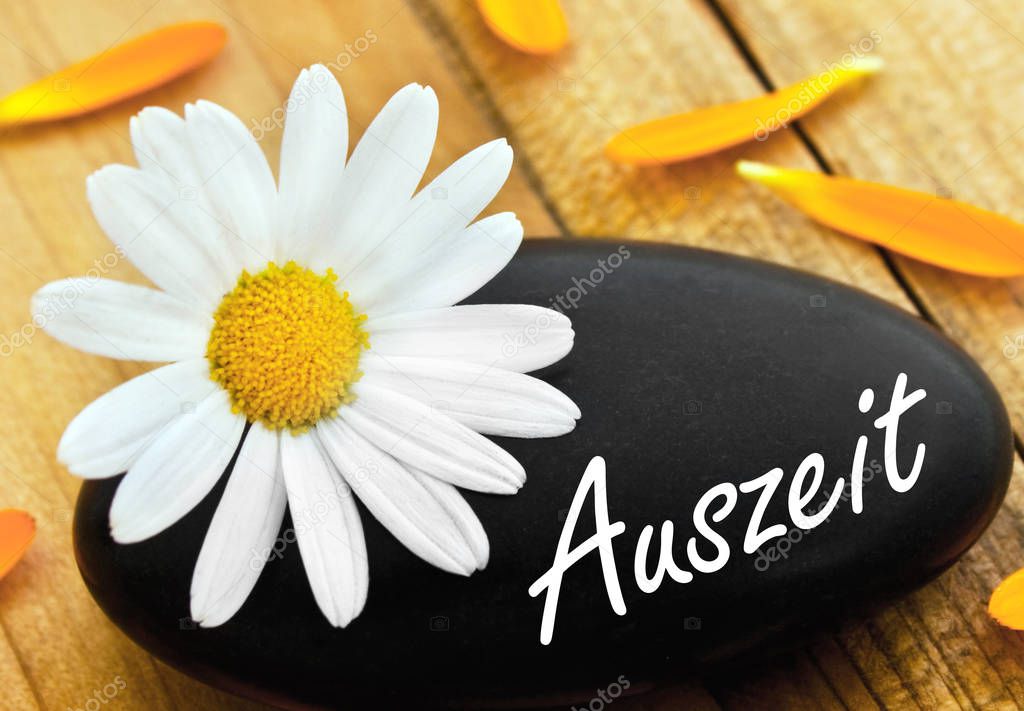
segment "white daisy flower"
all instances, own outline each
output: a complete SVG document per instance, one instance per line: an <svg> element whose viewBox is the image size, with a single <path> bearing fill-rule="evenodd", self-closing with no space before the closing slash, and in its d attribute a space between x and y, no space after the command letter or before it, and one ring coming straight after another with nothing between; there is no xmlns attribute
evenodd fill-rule
<svg viewBox="0 0 1024 711"><path fill-rule="evenodd" d="M120 544L145 540L172 525L204 499L239 452L197 560L191 587L191 615L205 627L229 620L247 599L277 539L287 505L294 521L294 534L316 602L332 625L345 626L360 613L367 599L369 573L363 531L352 493L408 550L445 571L466 575L486 565L490 549L483 527L456 488L511 495L526 481L523 467L484 435L548 437L571 432L581 411L559 390L523 373L555 363L570 351L574 337L568 317L550 310L528 305L454 305L492 279L512 257L522 240L522 226L511 212L471 222L493 198L509 174L513 152L504 140L492 141L463 156L417 193L435 139L439 107L433 90L414 84L399 90L377 115L347 161L347 115L341 88L328 70L319 64L301 72L290 97L277 185L258 143L236 116L205 100L186 107L184 119L162 108L146 108L130 124L138 167L108 165L87 179L88 198L101 228L158 289L93 278L60 280L44 287L33 297L33 314L51 335L83 351L121 359L172 363L130 380L91 403L67 426L57 456L77 476L100 479L125 472L110 509L110 534Z"/></svg>

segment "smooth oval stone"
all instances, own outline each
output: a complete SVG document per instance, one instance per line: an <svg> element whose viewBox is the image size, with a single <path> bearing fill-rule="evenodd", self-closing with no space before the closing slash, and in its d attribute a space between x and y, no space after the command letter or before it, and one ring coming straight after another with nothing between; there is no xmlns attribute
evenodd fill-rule
<svg viewBox="0 0 1024 711"><path fill-rule="evenodd" d="M330 627L315 605L294 542L269 562L248 602L229 623L199 630L189 621L189 589L193 566L225 481L182 521L150 541L123 547L111 542L106 517L118 479L87 483L81 488L74 528L78 565L92 594L109 617L142 647L191 676L240 694L288 706L351 706L572 702L638 691L649 681L685 674L695 666L797 640L842 615L881 603L923 584L955 561L979 536L999 507L1011 474L1011 434L1005 410L992 384L968 356L927 324L869 295L801 272L723 254L676 247L600 241L529 241L505 271L471 300L478 303L530 303L564 309L576 329L575 349L565 360L538 374L576 400L584 413L574 433L558 439L498 441L524 464L529 481L515 497L465 493L488 533L492 550L488 568L467 578L444 573L415 558L360 506L369 555L370 587L366 610L344 630ZM667 577L652 594L639 590L633 574L636 545L645 524L656 527L649 571L657 560L661 521L675 522L674 560L690 571L685 540L694 534L693 511L698 499L716 483L750 481L776 467L783 468L782 484L766 506L761 527L782 522L788 532L746 555L741 546L760 493L741 493L732 513L712 526L732 550L725 568L680 584ZM539 643L544 594L531 598L527 588L551 566L571 501L589 461L598 454L607 460L607 499L611 520L626 524L611 544L627 613L619 616L609 604L599 555L592 552L564 574L551 645ZM821 502L841 475L848 479L858 436L868 435L861 514L844 498L826 522L807 533L793 526L785 499L796 468L812 451L825 458ZM901 417L895 454L905 477L921 442L928 448L919 479L907 493L894 492L884 472L884 434L872 425L886 410L898 374L928 395ZM595 531L593 497L587 497L573 542L579 543ZM874 407L865 415L857 409L861 391L869 386L875 392ZM697 545L704 558L714 558L715 547L702 537Z"/></svg>

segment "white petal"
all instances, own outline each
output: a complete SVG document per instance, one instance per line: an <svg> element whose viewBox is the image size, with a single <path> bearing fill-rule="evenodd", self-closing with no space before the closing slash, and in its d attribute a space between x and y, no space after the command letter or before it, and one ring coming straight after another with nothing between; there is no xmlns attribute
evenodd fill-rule
<svg viewBox="0 0 1024 711"><path fill-rule="evenodd" d="M214 212L212 216L226 232L233 251L240 257L242 267L251 270L261 269L274 258L272 235L276 202L276 188L271 170L261 149L243 123L231 112L211 102L200 101L193 105L186 105L186 130L203 188Z"/></svg>
<svg viewBox="0 0 1024 711"><path fill-rule="evenodd" d="M203 543L193 574L191 589L191 617L205 627L219 626L231 618L247 599L272 551L284 517L287 496L278 460L278 434L255 424L249 430Z"/></svg>
<svg viewBox="0 0 1024 711"><path fill-rule="evenodd" d="M489 541L482 525L475 513L456 487L410 467L411 474L431 492L434 497L445 509L455 522L461 535L470 547L473 553L477 570L485 569L489 559Z"/></svg>
<svg viewBox="0 0 1024 711"><path fill-rule="evenodd" d="M534 305L467 305L401 313L367 320L364 325L370 337L371 351L389 358L395 356L417 356L471 362L518 372L527 372L548 366L564 357L572 348L574 335L569 318L553 310Z"/></svg>
<svg viewBox="0 0 1024 711"><path fill-rule="evenodd" d="M360 293L380 281L394 282L395 275L405 275L422 266L421 260L442 237L463 230L490 203L509 175L512 163L512 149L503 138L479 147L456 161L416 195L408 205L396 226L373 251L340 278L344 288L354 293Z"/></svg>
<svg viewBox="0 0 1024 711"><path fill-rule="evenodd" d="M448 510L420 480L393 458L376 448L344 422L336 418L318 424L317 434L335 465L372 514L408 549L432 565L454 574L469 575L476 567L476 554L459 525Z"/></svg>
<svg viewBox="0 0 1024 711"><path fill-rule="evenodd" d="M245 424L245 418L232 413L226 392L218 388L191 412L178 415L160 434L131 467L117 489L110 510L111 534L116 542L131 543L144 540L161 532L192 510L209 492L227 467L236 449Z"/></svg>
<svg viewBox="0 0 1024 711"><path fill-rule="evenodd" d="M333 203L335 220L330 228L332 236L330 240L319 246L311 262L317 272L330 265L340 274L346 272L376 247L393 228L402 215L401 209L411 197L425 170L435 141L438 119L438 101L432 89L411 83L398 91L387 103L366 129L345 168L341 189Z"/></svg>
<svg viewBox="0 0 1024 711"><path fill-rule="evenodd" d="M309 256L311 246L327 240L328 217L341 185L348 144L347 110L341 88L331 72L321 65L315 65L300 73L294 85L287 105L288 111L281 146L277 239L277 259L282 263L290 259L305 261Z"/></svg>
<svg viewBox="0 0 1024 711"><path fill-rule="evenodd" d="M140 167L145 171L166 179L176 186L196 189L200 187L195 166L185 134L185 124L182 118L170 110L160 107L151 106L145 108L137 115L130 119L130 134L135 155Z"/></svg>
<svg viewBox="0 0 1024 711"><path fill-rule="evenodd" d="M501 213L480 220L463 230L449 234L436 241L430 249L419 257L412 269L397 272L372 284L361 284L359 291L352 290L353 301L361 311L372 316L377 316L404 311L450 306L473 294L504 268L514 255L522 241L523 227L513 213Z"/></svg>
<svg viewBox="0 0 1024 711"><path fill-rule="evenodd" d="M117 359L167 362L204 356L212 320L188 305L168 294L149 288L106 279L70 278L49 283L34 294L32 300L33 322L43 327L50 335L80 350Z"/></svg>
<svg viewBox="0 0 1024 711"><path fill-rule="evenodd" d="M229 224L224 223L220 215L223 211L212 202L218 196L207 187L207 177L201 174L202 167L197 159L186 129L186 121L172 112L159 107L148 107L131 119L130 128L136 157L143 171L167 184L167 189L178 198L167 209L178 223L186 226L218 265L223 273L224 291L237 278L251 252L250 248L239 240ZM216 188L218 183L214 180L211 185Z"/></svg>
<svg viewBox="0 0 1024 711"><path fill-rule="evenodd" d="M440 479L464 488L491 493L509 494L517 492L525 480L525 473L521 465L499 446L440 412L401 394L360 382L353 385L356 402L339 410L339 417L379 449L408 465Z"/></svg>
<svg viewBox="0 0 1024 711"><path fill-rule="evenodd" d="M217 387L209 378L209 367L206 359L193 359L162 367L129 380L98 398L81 411L67 427L59 443L57 453L58 459L75 475L86 478L103 478L125 472L158 433L176 416L205 398Z"/></svg>
<svg viewBox="0 0 1024 711"><path fill-rule="evenodd" d="M108 165L87 178L87 195L95 217L102 228L125 256L157 286L184 301L211 311L237 278L238 274L229 261L228 245L210 234L215 225L194 193L180 193L166 177L119 165Z"/></svg>
<svg viewBox="0 0 1024 711"><path fill-rule="evenodd" d="M367 598L369 569L362 526L352 493L320 447L316 437L310 434L296 436L281 434L281 461L296 538L312 592L322 612L332 625L344 627L361 612Z"/></svg>
<svg viewBox="0 0 1024 711"><path fill-rule="evenodd" d="M570 399L553 386L531 376L473 363L412 357L382 357L372 350L362 356L360 367L365 373L361 382L399 392L434 408L476 431L485 434L529 438L560 436L573 430L581 411Z"/></svg>

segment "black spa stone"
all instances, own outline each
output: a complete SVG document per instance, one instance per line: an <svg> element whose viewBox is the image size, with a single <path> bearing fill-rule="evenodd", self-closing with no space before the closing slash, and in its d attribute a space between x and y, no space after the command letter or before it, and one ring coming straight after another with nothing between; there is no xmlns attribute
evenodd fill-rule
<svg viewBox="0 0 1024 711"><path fill-rule="evenodd" d="M83 485L73 526L78 565L89 589L106 614L139 645L187 674L229 691L290 707L368 708L573 702L686 674L697 666L798 642L847 614L877 606L927 582L955 561L983 532L1002 501L1011 472L1011 433L1003 405L989 380L960 349L923 322L873 297L808 274L718 253L681 248L606 241L529 241L505 270L470 301L559 305L573 320L576 347L565 360L538 374L576 400L584 414L571 436L542 440L498 440L526 467L528 483L512 498L465 492L489 535L492 550L488 568L466 579L436 570L406 550L360 505L369 556L370 586L366 610L346 629L331 628L316 607L294 543L268 564L249 600L230 622L215 629L197 629L188 617L192 568L225 481L182 521L150 541L124 546L111 542L106 517L119 478ZM713 527L730 544L731 556L723 569L681 585L667 577L653 594L639 591L633 574L636 543L645 524L656 526L649 569L654 570L662 520L676 524L675 560L689 571L685 539L694 534L693 509L702 494L717 483L750 481L777 466L785 472L761 526L784 523L788 533L748 556L741 545L759 494L740 494L733 512ZM551 566L570 504L589 460L605 457L610 518L626 525L612 545L627 614L618 616L609 605L598 554L592 553L564 574L552 644L539 643L544 596L530 597L528 587ZM849 478L856 440L868 434L861 514L844 497L827 521L808 533L793 527L785 499L797 465L812 451L824 456L825 472L819 503L840 475ZM892 490L884 471L884 434L872 424L886 410L898 374L907 373L907 392L923 387L928 396L900 418L897 459L905 476L920 442L928 448L919 479L905 494ZM587 497L573 543L594 532L593 498ZM875 391L874 408L862 415L857 399L868 386ZM704 558L714 557L714 545L698 539Z"/></svg>

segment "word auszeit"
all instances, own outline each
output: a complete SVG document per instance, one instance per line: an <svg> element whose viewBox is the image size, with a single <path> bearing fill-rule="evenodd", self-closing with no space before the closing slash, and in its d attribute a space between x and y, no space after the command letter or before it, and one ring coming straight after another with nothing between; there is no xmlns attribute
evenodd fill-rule
<svg viewBox="0 0 1024 711"><path fill-rule="evenodd" d="M622 521L610 522L606 491L606 467L603 458L594 456L582 477L565 520L551 568L537 579L527 590L532 598L546 591L539 641L546 646L551 642L563 576L570 568L595 550L599 553L607 595L612 608L620 616L627 612L614 559L612 540L626 530ZM760 492L747 526L743 544L744 554L751 555L767 542L787 534L789 527L782 521L765 526L762 519L784 476L782 468L774 468L761 476L738 484L723 482L708 489L693 508L692 521L697 535L688 538L686 545L687 560L694 571L705 574L715 573L725 566L731 555L730 543L711 525L723 521L736 507L739 495ZM902 415L927 396L923 388L906 395L907 375L901 372L895 382L888 410L874 421L874 428L884 431L884 469L889 486L897 493L909 492L919 478L927 449L923 443L918 443L913 464L905 475L900 473L896 456L899 420ZM805 510L821 489L826 462L820 453L810 453L798 466L789 487L787 500L789 517L797 528L809 531L824 522L834 510L846 487L846 478L837 479L826 502L809 515ZM648 556L654 532L652 524L643 528L637 543L634 561L634 576L637 587L645 593L653 593L659 588L666 574L677 583L684 584L693 581L693 572L678 567L672 552L674 531L673 521L665 520L661 527L660 551L654 576L648 575ZM850 470L850 498L852 511L857 515L863 511L864 462L868 437L862 434L857 441ZM596 531L592 536L570 550L577 522L587 497L592 489ZM874 403L874 391L869 388L861 393L858 404L861 413L868 414ZM698 553L698 536L716 549L716 555L708 560Z"/></svg>

